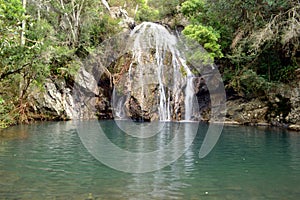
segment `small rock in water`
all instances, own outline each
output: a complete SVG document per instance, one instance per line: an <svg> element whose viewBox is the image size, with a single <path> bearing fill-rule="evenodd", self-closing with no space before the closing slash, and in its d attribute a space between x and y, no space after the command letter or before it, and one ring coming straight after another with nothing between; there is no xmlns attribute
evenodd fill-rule
<svg viewBox="0 0 300 200"><path fill-rule="evenodd" d="M94 199L92 193L89 193L88 196L89 197L85 200L93 200Z"/></svg>
<svg viewBox="0 0 300 200"><path fill-rule="evenodd" d="M300 131L300 125L292 124L294 125L289 125L288 129L295 131Z"/></svg>

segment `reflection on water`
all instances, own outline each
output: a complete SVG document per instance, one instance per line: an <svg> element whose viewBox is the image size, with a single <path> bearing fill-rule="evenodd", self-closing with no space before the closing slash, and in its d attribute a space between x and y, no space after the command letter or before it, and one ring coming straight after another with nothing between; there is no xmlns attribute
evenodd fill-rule
<svg viewBox="0 0 300 200"><path fill-rule="evenodd" d="M104 164L114 169L125 172L134 173L141 173L150 172L161 169L175 161L190 147L198 131L198 123L167 123L163 122L159 123L154 123L154 126L161 127L159 132L151 137L144 137L145 135L150 135L152 131L156 131L150 123L140 124L135 124L131 122L125 123L123 120L122 130L128 130L135 131L130 127L140 127L136 129L137 133L129 134L121 131L118 126L110 122L104 121L99 124L98 120L91 122L80 122L76 123L76 127L82 142L89 152L93 156ZM114 127L113 135L115 138L115 133L119 133L116 141L114 143L114 138L108 139L107 134L112 135L111 127ZM103 130L103 127L110 127L106 130ZM103 152L110 152L104 154ZM119 146L120 143L123 146Z"/></svg>
<svg viewBox="0 0 300 200"><path fill-rule="evenodd" d="M184 123L166 123L167 132L143 139L124 134L113 121L102 121L107 136L110 140L121 148L130 150L147 152L159 149L175 138L176 129L182 134L174 141L171 156L178 153L177 145L188 148L184 153L178 160L158 171L140 174L123 173L112 169L102 164L92 156L82 144L73 122L53 122L24 126L18 126L5 130L10 134L27 133L28 137L12 137L8 139L0 138L0 199L86 199L90 197L97 199L298 199L300 195L300 135L285 130L251 127L225 127L220 139L211 153L203 159L199 159L198 154L207 128L206 124L201 124L197 135L192 145L188 147L192 136L189 131L190 126ZM159 165L163 160L157 159L155 164ZM145 163L140 162L137 167L143 167ZM109 157L113 152L104 152ZM95 123L92 121L84 123Z"/></svg>

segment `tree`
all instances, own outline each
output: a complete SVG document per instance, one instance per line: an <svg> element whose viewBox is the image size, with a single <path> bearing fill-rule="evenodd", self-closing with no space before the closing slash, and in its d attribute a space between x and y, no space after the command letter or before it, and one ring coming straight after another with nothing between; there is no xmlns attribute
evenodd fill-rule
<svg viewBox="0 0 300 200"><path fill-rule="evenodd" d="M182 11L190 20L192 24L199 24L206 27L211 27L220 34L220 45L225 58L219 61L221 69L234 74L229 76L235 76L247 69L251 69L259 75L271 81L285 81L282 79L278 77L287 77L292 78L292 76L283 75L283 73L294 74L290 73L297 68L298 64L299 34L299 2L296 0L287 1L283 0L260 0L254 1L232 0L187 0L182 5ZM224 65L230 70L224 69Z"/></svg>
<svg viewBox="0 0 300 200"><path fill-rule="evenodd" d="M5 124L14 123L17 121L26 121L25 112L27 108L27 102L25 101L27 97L28 91L32 84L40 84L45 77L49 74L49 39L47 37L51 31L51 27L32 19L30 15L26 14L24 4L17 0L8 1L0 0L1 5L0 14L1 18L0 29L3 30L1 36L1 42L0 53L1 57L0 64L0 83L1 91L0 98L2 103L0 104L1 109L0 122L4 121L5 123L0 125L1 126L5 126ZM30 22L28 26L25 27L25 20Z"/></svg>
<svg viewBox="0 0 300 200"><path fill-rule="evenodd" d="M193 39L201 44L208 53L209 57L209 59L213 61L215 57L216 58L221 58L223 55L221 51L221 45L217 43L220 37L219 33L215 31L212 27L208 26L198 25L189 25L183 30L183 34L192 39Z"/></svg>
<svg viewBox="0 0 300 200"><path fill-rule="evenodd" d="M91 51L104 39L115 32L118 21L107 17L108 15L103 13L103 6L101 2L97 0L72 0L68 1L62 0L0 0L0 54L1 58L0 63L0 128L13 123L26 122L30 119L30 115L28 96L33 88L42 88L45 81L50 78L60 78L71 79L78 66L78 56L83 52L89 52L84 48L88 48Z"/></svg>
<svg viewBox="0 0 300 200"><path fill-rule="evenodd" d="M185 1L182 5L182 12L190 21L191 23L192 24L184 28L183 33L189 38L191 38L199 42L204 48L204 49L208 51L208 54L211 60L214 60L214 58L219 58L223 57L223 55L221 51L221 45L217 43L220 38L220 36L219 32L215 30L212 26L208 25L205 24L202 20L202 11L204 10L204 6L205 4L203 0L187 0L189 1Z"/></svg>

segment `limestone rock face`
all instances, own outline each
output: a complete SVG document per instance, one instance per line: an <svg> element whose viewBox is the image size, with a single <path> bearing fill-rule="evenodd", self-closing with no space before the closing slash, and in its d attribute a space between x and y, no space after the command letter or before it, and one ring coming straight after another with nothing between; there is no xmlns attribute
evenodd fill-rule
<svg viewBox="0 0 300 200"><path fill-rule="evenodd" d="M227 110L227 111L226 115L229 121L237 122L241 124L262 124L267 123L267 121L265 117L267 112L268 108L265 103L257 99L255 99L249 102L246 102L241 99L237 100L231 101L228 101L226 106Z"/></svg>
<svg viewBox="0 0 300 200"><path fill-rule="evenodd" d="M196 77L192 73L178 49L176 36L171 33L167 28L157 23L145 22L135 27L128 38L127 48L129 49L129 53L122 56L112 68L114 69L114 96L113 100L114 112L116 118L129 118L142 121L160 120L164 121L177 120L193 120L197 114L198 110L195 110L194 103L195 90L193 85L193 81Z"/></svg>
<svg viewBox="0 0 300 200"><path fill-rule="evenodd" d="M35 89L37 90L33 91L30 97L32 101L31 103L35 113L44 115L48 116L53 119L72 119L73 117L73 111L74 103L71 92L70 88L67 88L64 80L56 80L55 82L51 80L47 80L42 91L39 89Z"/></svg>
<svg viewBox="0 0 300 200"><path fill-rule="evenodd" d="M35 113L48 116L51 119L61 119L65 120L70 119L92 119L99 118L106 119L112 117L111 112L109 106L109 95L105 92L110 90L104 86L100 87L98 85L98 81L95 80L94 76L82 68L81 68L78 74L77 78L73 84L67 83L65 79L48 79L44 86L45 87L41 90L37 88L31 93L30 98L32 101L32 107ZM99 115L97 114L102 113Z"/></svg>
<svg viewBox="0 0 300 200"><path fill-rule="evenodd" d="M151 121L160 120L164 121L195 120L202 120L209 121L211 116L215 116L220 110L212 109L214 113L209 113L211 101L216 106L225 102L223 95L219 96L217 91L220 84L220 78L212 71L216 68L210 64L205 64L197 57L205 52L197 47L188 52L189 47L182 43L183 38L179 39L165 27L157 23L143 22L132 30L129 34L109 40L99 50L99 54L92 57L88 55L84 57L77 75L73 81L61 79L48 80L44 87L44 91L32 93L33 108L36 113L45 113L58 119L90 119L95 118L106 119L117 118L132 119L138 121ZM197 49L196 56L189 55ZM198 71L198 75L193 74L191 70ZM185 61L186 55L190 58L189 62ZM206 75L198 77L200 72Z"/></svg>
<svg viewBox="0 0 300 200"><path fill-rule="evenodd" d="M122 58L123 62L119 62L114 68L120 70L116 71L114 82L115 94L113 101L116 113L115 114L115 118L127 118L139 121L173 120L179 120L184 119L181 115L184 110L184 77L179 76L177 80L178 81L175 85L173 78L175 72L171 63L164 62L164 68L159 68L158 65L146 63L152 61L156 62L155 55L150 55L150 57L142 61L138 61L133 59L128 63L125 61L129 59ZM164 77L160 77L158 73L164 74Z"/></svg>
<svg viewBox="0 0 300 200"><path fill-rule="evenodd" d="M226 114L228 121L237 122L241 124L262 125L283 126L295 131L299 130L300 120L300 83L292 85L283 85L265 96L259 98L248 100L241 98L236 99L227 101L227 114Z"/></svg>

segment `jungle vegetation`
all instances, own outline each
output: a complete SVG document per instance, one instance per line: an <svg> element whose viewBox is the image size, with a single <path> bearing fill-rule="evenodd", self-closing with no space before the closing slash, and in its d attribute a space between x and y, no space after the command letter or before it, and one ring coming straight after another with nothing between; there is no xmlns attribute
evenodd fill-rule
<svg viewBox="0 0 300 200"><path fill-rule="evenodd" d="M290 83L296 79L295 73L299 68L300 5L298 0L170 0L166 1L150 0L111 0L107 1L93 0L0 0L0 124L0 129L16 123L25 123L31 121L28 96L31 87L42 87L45 80L49 77L71 79L78 68L77 58L84 52L92 52L106 39L121 31L118 25L120 20L110 16L104 4L106 2L112 7L121 7L127 10L129 16L134 18L137 24L143 21L163 22L167 19L187 19L189 24L184 27L183 34L198 41L209 53L221 71L227 89L231 89L241 96L250 98L259 90L266 90L275 85ZM182 22L175 20L175 27Z"/></svg>

